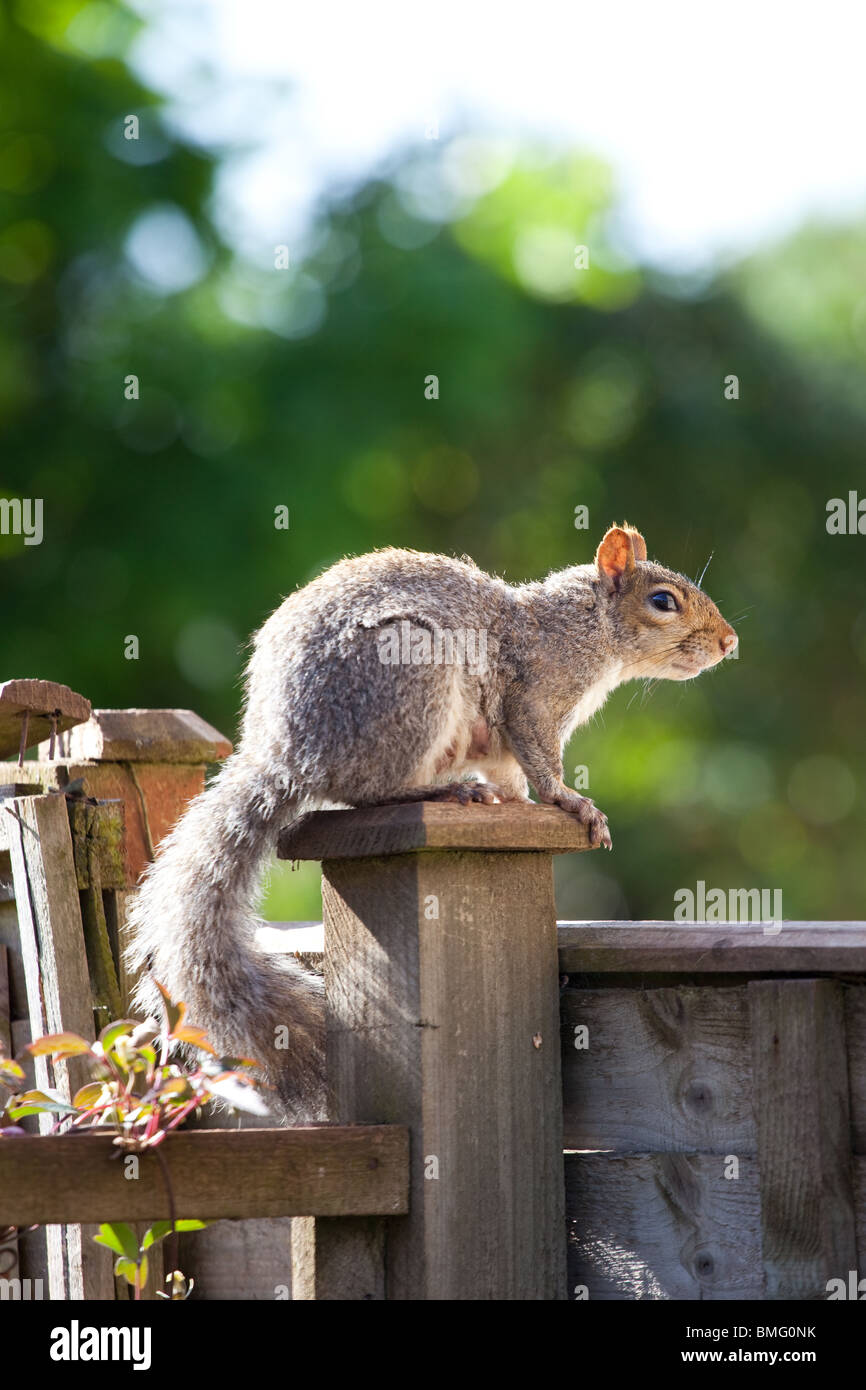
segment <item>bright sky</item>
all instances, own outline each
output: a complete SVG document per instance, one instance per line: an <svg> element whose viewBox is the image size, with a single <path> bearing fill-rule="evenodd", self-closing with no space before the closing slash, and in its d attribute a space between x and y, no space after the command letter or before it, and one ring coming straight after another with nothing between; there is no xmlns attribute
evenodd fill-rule
<svg viewBox="0 0 866 1390"><path fill-rule="evenodd" d="M795 0L728 0L720 6L701 0L595 0L539 0L495 5L464 0L379 0L330 3L292 0L135 0L152 22L136 49L135 61L146 81L176 98L179 121L205 142L232 145L218 201L222 226L240 244L283 241L303 222L316 195L335 177L360 178L387 154L423 138L430 119L438 119L441 140L459 128L507 137L539 135L605 155L616 170L622 193L626 238L640 254L667 266L691 268L783 233L808 216L851 217L866 208L863 78L866 8L846 0L807 5ZM195 77L204 63L218 79L219 101Z"/></svg>

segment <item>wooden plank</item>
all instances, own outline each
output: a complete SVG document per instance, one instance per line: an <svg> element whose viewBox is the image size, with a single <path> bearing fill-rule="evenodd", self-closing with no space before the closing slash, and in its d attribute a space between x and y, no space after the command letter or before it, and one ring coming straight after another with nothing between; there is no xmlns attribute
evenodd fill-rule
<svg viewBox="0 0 866 1390"><path fill-rule="evenodd" d="M62 1233L58 1228L39 1227L19 1234L18 1243L21 1277L36 1281L41 1280L46 1297L50 1288L50 1274L49 1245L59 1250ZM34 1059L24 1051L31 1039L29 1019L12 1019L11 1030L13 1055L20 1059L25 1073L25 1080L22 1084L22 1090L34 1089L36 1085ZM40 1132L37 1116L28 1116L19 1121L22 1128L33 1134Z"/></svg>
<svg viewBox="0 0 866 1390"><path fill-rule="evenodd" d="M315 1220L302 1218L292 1222L292 1301L384 1301L386 1297L386 1222L381 1218L327 1219Z"/></svg>
<svg viewBox="0 0 866 1390"><path fill-rule="evenodd" d="M398 854L420 850L520 851L527 850L560 853L590 849L587 831L575 818L556 807L522 803L456 805L429 801L352 810L320 811L301 818L281 833L278 843L278 857L291 860L333 860Z"/></svg>
<svg viewBox="0 0 866 1390"><path fill-rule="evenodd" d="M12 801L12 830L10 850L32 1036L70 1030L90 1040L94 1035L92 1007L66 800L57 795L19 797ZM79 1226L48 1230L49 1294L51 1298L112 1297L113 1289L110 1254L93 1244L90 1231ZM37 1086L54 1086L67 1098L90 1077L83 1063L74 1061L55 1063L42 1056L35 1063ZM51 1116L39 1117L43 1131L51 1128Z"/></svg>
<svg viewBox="0 0 866 1390"><path fill-rule="evenodd" d="M737 1178L724 1176L735 1169L721 1156L674 1154L627 1155L567 1154L565 1164L569 1251L569 1298L594 1301L675 1300L728 1301L742 1299L759 1300L765 1297L760 1235L760 1203L757 1160L740 1158Z"/></svg>
<svg viewBox="0 0 866 1390"><path fill-rule="evenodd" d="M0 849L0 904L14 902L14 889L12 878L11 862L8 849ZM4 821L6 817L0 817L0 821Z"/></svg>
<svg viewBox="0 0 866 1390"><path fill-rule="evenodd" d="M777 934L767 934L760 924L682 924L671 922L562 922L558 923L559 965L563 973L767 973L866 972L866 922L815 922L785 921Z"/></svg>
<svg viewBox="0 0 866 1390"><path fill-rule="evenodd" d="M97 1026L100 1030L112 1021L125 1016L107 919L103 890L124 888L126 881L124 854L124 809L122 801L94 804L79 800L67 802L91 991L92 1006L97 1016Z"/></svg>
<svg viewBox="0 0 866 1390"><path fill-rule="evenodd" d="M124 801L119 798L112 801L102 801L95 805L84 799L67 799L78 889L86 890L96 878L101 891L128 888L124 847L125 835ZM95 874L91 865L95 860Z"/></svg>
<svg viewBox="0 0 866 1390"><path fill-rule="evenodd" d="M303 1223L306 1218L270 1217L240 1221L222 1220L202 1231L181 1235L179 1242L179 1262L185 1276L195 1278L195 1299L259 1301L292 1296L292 1234L296 1222ZM184 1129L224 1130L230 1125L243 1129L273 1128L273 1118L243 1114L229 1117L220 1107L208 1106L188 1121Z"/></svg>
<svg viewBox="0 0 866 1390"><path fill-rule="evenodd" d="M193 711L182 709L101 709L93 711L88 721L73 730L63 739L63 757L73 761L144 762L193 765L213 763L226 758L233 751L231 742ZM48 755L40 746L40 757Z"/></svg>
<svg viewBox="0 0 866 1390"><path fill-rule="evenodd" d="M292 1298L292 1230L303 1218L271 1218L218 1221L204 1230L181 1235L179 1239L179 1266L186 1276L195 1280L193 1300L236 1302L287 1300ZM339 1224L356 1218L335 1218Z"/></svg>
<svg viewBox="0 0 866 1390"><path fill-rule="evenodd" d="M343 1127L324 1125L284 1129L194 1130L171 1134L160 1148L170 1172L178 1216L201 1219L323 1215L400 1215L408 1210L408 1133L404 1127L385 1125ZM171 1214L159 1166L153 1155L139 1155L139 1177L127 1181L111 1136L84 1131L73 1135L9 1138L0 1145L0 1224L164 1220Z"/></svg>
<svg viewBox="0 0 866 1390"><path fill-rule="evenodd" d="M14 1055L12 1051L11 1014L11 983L9 971L9 951L5 945L0 944L0 1054L8 1058Z"/></svg>
<svg viewBox="0 0 866 1390"><path fill-rule="evenodd" d="M670 1151L755 1154L757 1139L751 1096L751 1060L747 987L721 988L706 986L652 989L565 990L560 1000L565 1146L570 1149L615 1150L620 1153Z"/></svg>
<svg viewBox="0 0 866 1390"><path fill-rule="evenodd" d="M845 1276L856 1264L848 1083L842 991L837 982L826 980L761 980L748 983L752 1027L753 1091L757 1123L762 1215L762 1242L768 1299L798 1299L824 1296L828 1279Z"/></svg>
<svg viewBox="0 0 866 1390"><path fill-rule="evenodd" d="M853 1177L855 1208L855 1233L858 1256L857 1268L860 1278L866 1279L866 1155L856 1155L853 1160ZM866 1294L866 1284L860 1292Z"/></svg>
<svg viewBox="0 0 866 1390"><path fill-rule="evenodd" d="M845 1028L851 1112L851 1134L853 1151L859 1155L866 1155L866 986L845 984L843 988L845 1012ZM866 1273L866 1247L861 1258Z"/></svg>
<svg viewBox="0 0 866 1390"><path fill-rule="evenodd" d="M33 679L14 679L0 684L0 757L6 758L19 752L23 717L27 715L26 749L48 737L51 731L51 715L57 713L56 727L58 731L67 730L89 718L91 711L90 701L63 685L55 682Z"/></svg>
<svg viewBox="0 0 866 1390"><path fill-rule="evenodd" d="M548 853L439 853L324 862L323 873L329 1082L337 1121L384 1119L412 1127L411 1217L388 1225L386 1259L387 1299L558 1299L565 1293L561 1091L552 863Z"/></svg>
<svg viewBox="0 0 866 1390"><path fill-rule="evenodd" d="M72 848L65 798L48 795L14 799L12 803L14 834L11 852L22 953L24 960L33 1037L46 1032L74 1031L89 1039L94 1036L90 994ZM67 1080L66 1064L59 1063L54 1075L59 1086Z"/></svg>
<svg viewBox="0 0 866 1390"><path fill-rule="evenodd" d="M27 1015L27 1000L24 970L18 939L18 923L14 902L0 902L0 943L8 950L7 967L9 979L10 999L10 1017L18 1018Z"/></svg>
<svg viewBox="0 0 866 1390"><path fill-rule="evenodd" d="M11 997L9 967L9 953L5 945L0 945L0 1056L8 1058L14 1056L12 1038L11 1015ZM21 1268L18 1235L13 1232L0 1246L0 1280L13 1280L21 1277ZM6 1094L5 1089L2 1093L3 1100L0 1105L5 1103Z"/></svg>

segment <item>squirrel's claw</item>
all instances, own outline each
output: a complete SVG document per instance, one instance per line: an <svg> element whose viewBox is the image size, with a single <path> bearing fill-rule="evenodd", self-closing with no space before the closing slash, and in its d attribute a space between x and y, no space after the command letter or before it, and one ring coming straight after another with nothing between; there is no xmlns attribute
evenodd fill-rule
<svg viewBox="0 0 866 1390"><path fill-rule="evenodd" d="M567 796L558 797L556 804L577 818L587 828L591 847L613 848L606 815L596 807L591 799L570 791Z"/></svg>

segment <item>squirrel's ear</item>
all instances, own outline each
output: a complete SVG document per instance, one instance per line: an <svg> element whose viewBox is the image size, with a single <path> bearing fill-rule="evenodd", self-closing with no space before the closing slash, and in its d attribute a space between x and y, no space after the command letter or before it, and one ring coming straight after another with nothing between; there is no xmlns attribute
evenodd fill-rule
<svg viewBox="0 0 866 1390"><path fill-rule="evenodd" d="M600 574L611 590L620 587L623 578L632 575L637 561L646 560L647 550L643 537L633 528L626 525L622 527L614 527L608 530L598 548L596 555L596 564Z"/></svg>
<svg viewBox="0 0 866 1390"><path fill-rule="evenodd" d="M622 528L631 539L633 547L635 562L646 561L647 557L647 548L646 543L642 535L633 527L624 521Z"/></svg>

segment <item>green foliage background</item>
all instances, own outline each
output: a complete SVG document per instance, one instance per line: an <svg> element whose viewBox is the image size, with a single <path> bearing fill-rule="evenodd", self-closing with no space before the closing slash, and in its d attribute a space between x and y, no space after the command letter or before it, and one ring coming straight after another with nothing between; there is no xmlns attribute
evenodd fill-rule
<svg viewBox="0 0 866 1390"><path fill-rule="evenodd" d="M515 581L590 558L606 525L625 518L642 528L654 557L695 577L713 553L705 585L741 633L740 656L694 684L622 688L570 745L565 766L588 765L591 793L610 815L615 852L559 863L559 916L670 918L679 886L781 887L787 918L863 918L865 537L827 535L826 501L866 487L863 463L864 226L810 226L708 282L681 282L625 263L611 245L617 193L609 171L593 157L528 149L487 192L448 204L450 170L484 158L470 140L409 150L379 177L327 200L307 254L276 271L270 245L248 263L221 239L211 199L220 153L184 144L123 61L137 22L119 6L30 0L0 8L0 495L44 498L46 539L39 547L0 535L0 674L59 679L103 706L190 706L230 734L237 723L244 641L283 596L340 555L390 543L464 554ZM166 210L186 237L197 273L173 291L140 274L127 251L138 220ZM265 911L274 918L319 916L317 876L273 872ZM123 141L126 114L140 115L140 141ZM573 269L573 246L590 245L590 269ZM140 377L140 401L124 400L124 377ZM126 635L140 637L140 660L123 659ZM275 530L274 507L290 507L291 529ZM575 530L576 506L589 506L591 531ZM740 400L723 398L727 374L739 376ZM424 378L439 376L440 399L425 400Z"/></svg>

